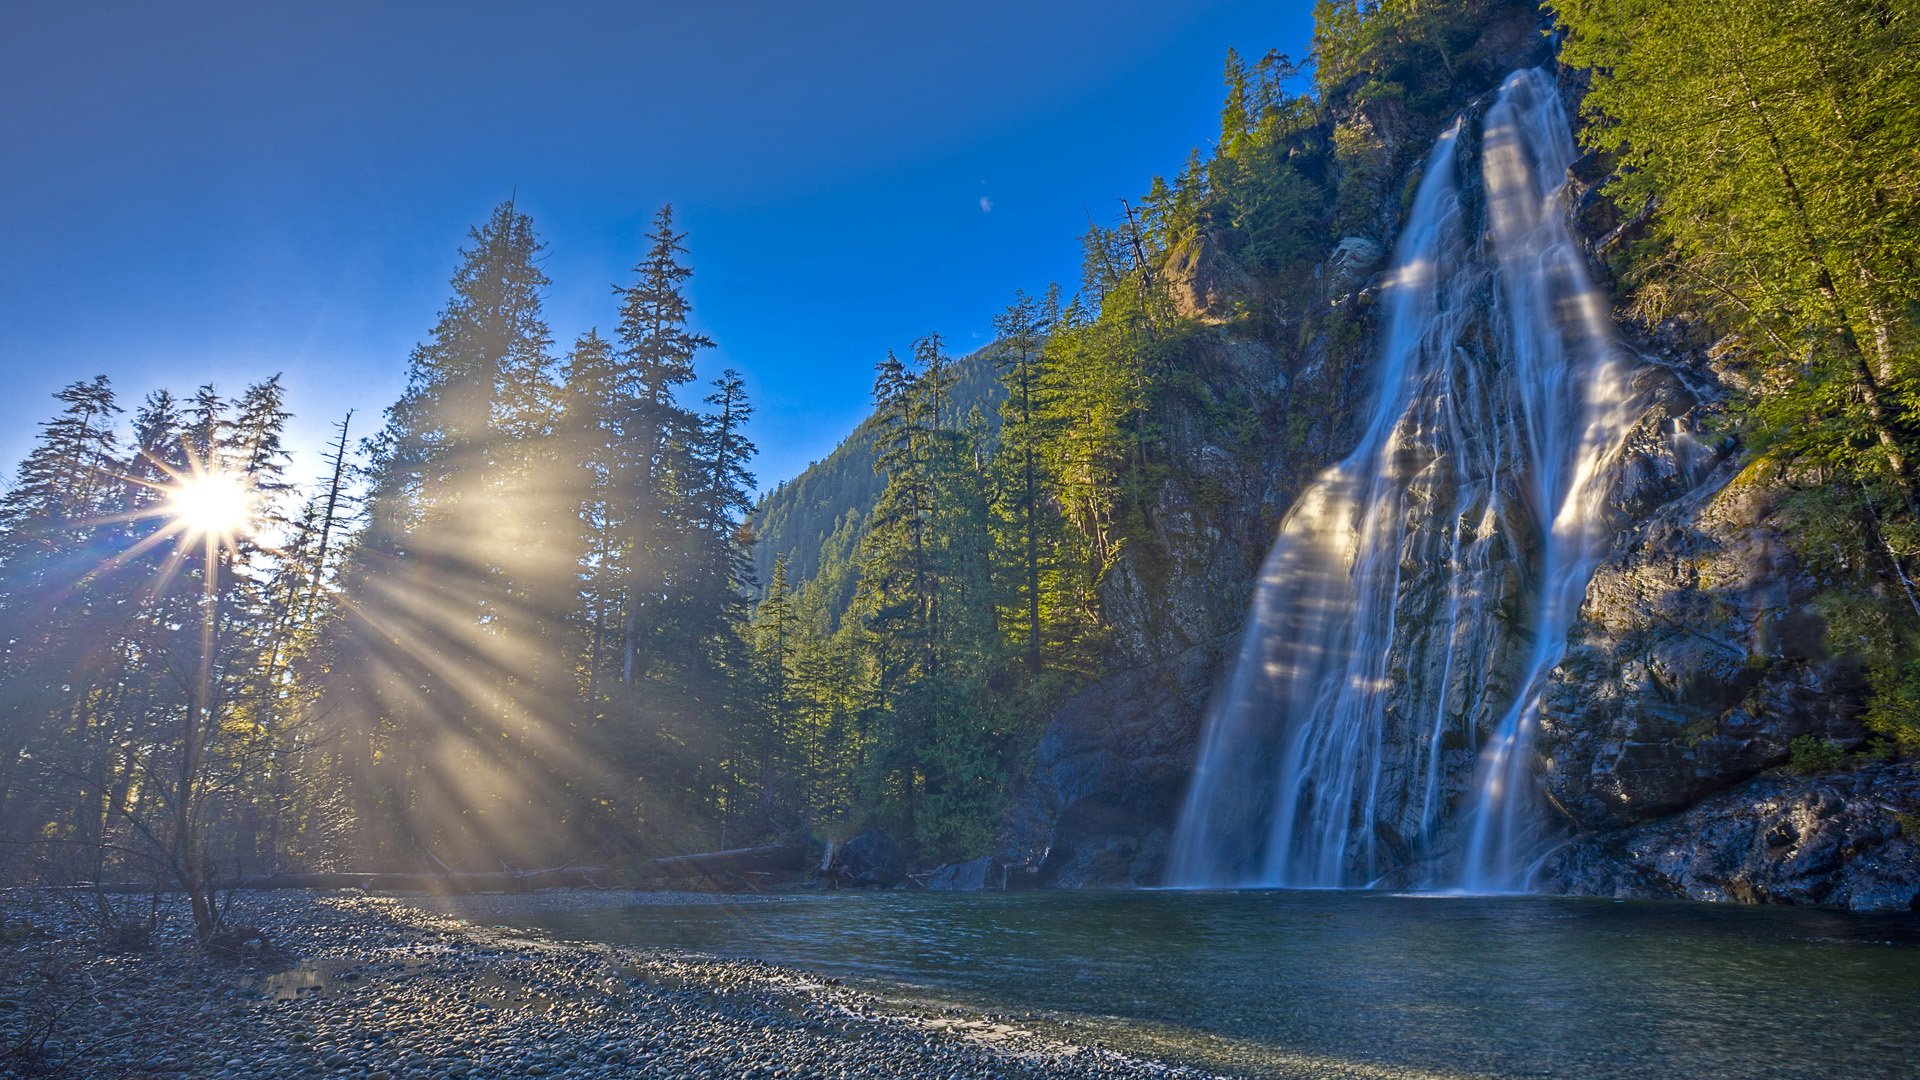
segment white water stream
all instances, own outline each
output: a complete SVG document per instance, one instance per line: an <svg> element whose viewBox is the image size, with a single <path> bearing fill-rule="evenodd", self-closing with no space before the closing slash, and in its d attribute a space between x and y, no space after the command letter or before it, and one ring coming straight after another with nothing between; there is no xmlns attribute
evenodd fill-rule
<svg viewBox="0 0 1920 1080"><path fill-rule="evenodd" d="M1377 393L1358 446L1300 494L1264 564L1234 669L1214 699L1166 876L1169 885L1355 887L1428 868L1421 883L1483 891L1517 890L1547 836L1531 749L1543 682L1558 660L1608 534L1601 512L1622 447L1640 412L1631 387L1636 363L1616 341L1605 295L1591 282L1569 228L1561 189L1576 152L1552 76L1532 69L1511 75L1477 124L1470 115L1455 122L1433 148L1384 288Z"/></svg>

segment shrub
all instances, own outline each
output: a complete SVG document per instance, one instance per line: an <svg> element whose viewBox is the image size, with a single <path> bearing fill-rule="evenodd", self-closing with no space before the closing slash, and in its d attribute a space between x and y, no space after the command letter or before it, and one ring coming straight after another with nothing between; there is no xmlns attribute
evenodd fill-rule
<svg viewBox="0 0 1920 1080"><path fill-rule="evenodd" d="M1900 834L1916 844L1920 844L1920 806L1903 812L1896 812L1894 816Z"/></svg>
<svg viewBox="0 0 1920 1080"><path fill-rule="evenodd" d="M1847 763L1848 754L1842 747L1832 741L1812 734L1796 737L1789 745L1790 755L1789 766L1793 771L1804 774L1812 774L1841 768Z"/></svg>

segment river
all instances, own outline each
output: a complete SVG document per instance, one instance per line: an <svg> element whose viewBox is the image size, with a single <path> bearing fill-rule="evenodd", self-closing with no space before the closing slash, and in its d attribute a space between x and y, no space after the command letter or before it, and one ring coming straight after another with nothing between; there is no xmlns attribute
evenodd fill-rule
<svg viewBox="0 0 1920 1080"><path fill-rule="evenodd" d="M1534 897L1419 896L1372 892L1286 890L816 894L589 909L542 905L518 909L506 921L544 935L769 961L844 980L912 1010L952 1006L1136 1053L1253 1075L1848 1076L1914 1076L1920 1037L1920 918L1774 908Z"/></svg>

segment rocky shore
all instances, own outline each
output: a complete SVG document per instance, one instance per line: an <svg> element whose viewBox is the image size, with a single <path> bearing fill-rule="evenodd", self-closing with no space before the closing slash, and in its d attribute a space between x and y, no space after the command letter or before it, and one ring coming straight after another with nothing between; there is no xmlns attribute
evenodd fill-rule
<svg viewBox="0 0 1920 1080"><path fill-rule="evenodd" d="M75 899L43 891L0 891L0 1075L260 1077L666 1077L1180 1077L1201 1075L1188 1069L1067 1043L991 1016L913 1014L831 981L764 964L611 947L559 944L478 928L436 910L428 898L354 893L254 893L235 896L229 922L260 929L265 940L228 959L207 958L192 943L184 904L167 907L146 947L115 951ZM647 894L580 893L560 902L598 904L646 902Z"/></svg>

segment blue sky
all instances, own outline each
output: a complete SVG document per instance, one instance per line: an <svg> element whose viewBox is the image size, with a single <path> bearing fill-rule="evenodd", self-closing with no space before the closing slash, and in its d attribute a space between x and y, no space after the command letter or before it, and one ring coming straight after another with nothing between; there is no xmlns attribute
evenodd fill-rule
<svg viewBox="0 0 1920 1080"><path fill-rule="evenodd" d="M328 426L350 407L363 435L402 388L407 354L433 325L466 230L512 193L547 243L548 319L561 350L589 326L615 327L613 283L627 281L653 211L670 200L690 238L696 323L719 343L702 361L703 378L731 365L747 375L764 487L822 457L865 411L874 362L933 330L961 353L979 344L1013 291L1078 279L1078 239L1090 216L1101 221L1215 135L1225 50L1307 52L1311 4L1214 1L943 4L577 3L42 4L12 0L0 11L0 343L0 455L9 473L67 381L106 372L128 405L160 385L184 392L209 380L224 391L284 371L301 476L314 473Z"/></svg>

